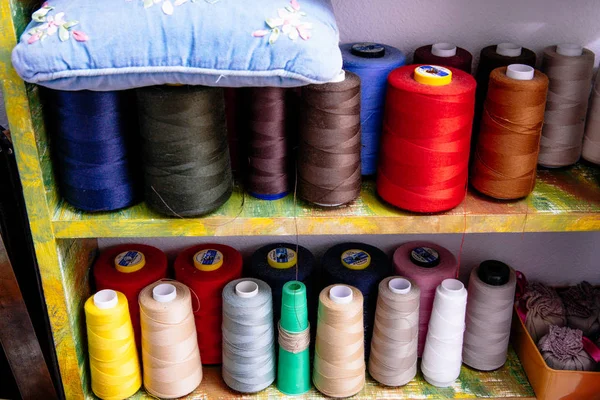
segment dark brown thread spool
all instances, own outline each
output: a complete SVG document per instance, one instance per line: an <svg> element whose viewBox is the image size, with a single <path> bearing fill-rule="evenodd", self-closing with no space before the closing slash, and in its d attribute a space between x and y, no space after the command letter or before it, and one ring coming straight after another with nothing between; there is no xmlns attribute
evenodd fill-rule
<svg viewBox="0 0 600 400"><path fill-rule="evenodd" d="M286 100L287 88L263 87L259 88L249 88L244 94L247 113L248 164L247 179L248 191L255 197L265 200L276 200L286 196L289 191L289 159L286 110Z"/></svg>
<svg viewBox="0 0 600 400"><path fill-rule="evenodd" d="M309 202L322 206L339 206L353 201L359 196L361 184L361 165L360 161L361 141L360 106L360 77L350 72L345 72L345 80L318 85L310 85L303 88L298 151L298 193L300 197Z"/></svg>
<svg viewBox="0 0 600 400"><path fill-rule="evenodd" d="M534 189L540 140L548 87L548 78L542 73L522 64L515 64L508 67L495 68L490 75L488 92L484 108L482 122L471 173L471 183L475 189L484 194L497 199L518 199L526 196ZM534 75L531 80L517 80L506 75L509 68L527 70Z"/></svg>

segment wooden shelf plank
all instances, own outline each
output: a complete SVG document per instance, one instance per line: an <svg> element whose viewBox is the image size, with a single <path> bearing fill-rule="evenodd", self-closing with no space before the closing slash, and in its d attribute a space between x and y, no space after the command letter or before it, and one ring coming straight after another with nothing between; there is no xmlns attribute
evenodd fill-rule
<svg viewBox="0 0 600 400"><path fill-rule="evenodd" d="M508 360L504 367L492 372L480 372L463 366L459 378L454 385L448 388L437 388L430 385L425 381L420 373L407 385L397 388L391 388L380 385L370 378L362 391L351 399L358 400L387 399L472 399L476 398L495 399L518 399L533 400L535 396L514 350L510 348ZM311 400L327 398L313 388L303 396L288 397L279 392L274 385L259 393L251 395L244 395L231 391L221 379L219 367L205 367L203 380L199 388L183 399L257 399L286 399ZM145 392L141 390L131 399L154 399Z"/></svg>
<svg viewBox="0 0 600 400"><path fill-rule="evenodd" d="M558 170L539 170L535 191L526 199L510 202L493 200L470 191L465 201L455 209L444 213L423 215L400 211L384 203L377 197L373 180L365 182L359 199L350 205L332 209L315 208L301 201L295 204L292 194L281 200L271 202L259 200L245 194L238 187L229 201L217 211L203 218L182 219L165 217L153 212L143 203L118 212L90 214L78 211L64 202L60 203L54 213L53 227L56 238L128 237L208 236L309 235L348 234L411 234L434 233L531 232L579 231L600 230L600 169L580 164L570 168Z"/></svg>

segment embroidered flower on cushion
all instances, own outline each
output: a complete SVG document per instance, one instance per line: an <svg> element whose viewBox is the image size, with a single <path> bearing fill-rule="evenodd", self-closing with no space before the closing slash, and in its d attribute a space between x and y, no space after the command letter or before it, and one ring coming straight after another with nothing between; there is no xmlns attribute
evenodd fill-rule
<svg viewBox="0 0 600 400"><path fill-rule="evenodd" d="M306 16L306 13L300 10L300 6L297 0L290 0L290 6L278 9L278 17L274 18L268 18L265 22L269 29L265 29L257 30L252 33L253 36L262 38L269 35L269 44L275 43L282 34L287 35L290 40L295 40L299 37L305 40L310 39L311 35L312 24L304 22L302 22L302 18Z"/></svg>
<svg viewBox="0 0 600 400"><path fill-rule="evenodd" d="M57 13L53 15L48 15L55 8L45 3L40 9L33 13L32 18L35 21L41 24L31 29L27 32L30 36L28 40L29 45L39 40L43 40L49 36L52 36L58 33L59 39L63 42L68 40L72 36L77 42L84 42L89 39L87 35L81 31L71 29L80 23L75 20L65 20L65 13L63 12Z"/></svg>

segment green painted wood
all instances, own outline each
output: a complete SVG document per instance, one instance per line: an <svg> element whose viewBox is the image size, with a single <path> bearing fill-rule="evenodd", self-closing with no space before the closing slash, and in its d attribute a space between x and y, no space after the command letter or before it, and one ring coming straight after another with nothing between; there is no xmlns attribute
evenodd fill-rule
<svg viewBox="0 0 600 400"><path fill-rule="evenodd" d="M25 84L18 76L12 67L10 59L12 49L28 21L33 10L39 8L39 2L8 0L0 2L0 72L8 117L34 245L47 307L52 327L52 333L65 394L68 399L83 398L84 389L83 384L84 380L77 355L78 340L69 316L70 289L63 274L74 266L64 263L60 256L56 239L52 228L50 211L56 208L57 198L55 186L51 174L52 169L49 161L37 88Z"/></svg>
<svg viewBox="0 0 600 400"><path fill-rule="evenodd" d="M31 112L31 118L35 134L36 144L37 144L43 178L43 183L46 193L48 203L51 210L55 209L60 201L60 197L57 184L56 185L54 170L52 162L50 142L48 134L45 128L45 122L43 114L43 108L40 97L40 88L35 85L26 84Z"/></svg>
<svg viewBox="0 0 600 400"><path fill-rule="evenodd" d="M461 375L451 387L445 388L436 388L426 382L420 372L411 382L401 387L386 387L379 384L369 377L362 391L351 398L355 400L390 399L398 400L419 399L525 399L529 400L535 399L535 395L521 366L514 350L510 348L506 365L496 371L488 372L481 372L462 366ZM197 400L203 399L252 400L287 399L314 400L327 398L317 391L314 387L308 392L299 396L286 396L279 392L274 385L256 394L240 394L229 389L222 380L220 374L220 367L203 367L204 376L201 385L192 393L182 399ZM141 389L132 399L138 400L154 398Z"/></svg>
<svg viewBox="0 0 600 400"><path fill-rule="evenodd" d="M271 235L392 234L511 232L600 231L600 169L579 164L567 169L538 171L538 180L535 190L528 198L511 202L494 200L470 191L464 202L453 210L439 214L421 215L401 211L385 204L378 198L373 180L365 182L359 199L350 205L332 209L317 208L302 201L295 202L292 194L281 200L271 202L256 199L246 194L238 187L228 202L217 211L203 218L184 219L165 217L152 211L144 203L116 212L92 214L78 211L64 202L60 203L53 215L53 226L57 237L139 237Z"/></svg>
<svg viewBox="0 0 600 400"><path fill-rule="evenodd" d="M95 259L97 252L97 239L84 239L82 240L59 240L57 243L61 261L61 266L63 277L63 283L67 296L67 310L51 310L67 316L71 328L70 333L75 343L76 359L79 376L79 384L85 391L90 387L89 380L88 360L84 304L91 294L90 269ZM65 358L70 355L63 355L59 353L59 357ZM61 318L58 314L53 318ZM54 294L46 294L47 297Z"/></svg>
<svg viewBox="0 0 600 400"><path fill-rule="evenodd" d="M35 137L43 173L43 182L47 191L48 201L51 209L55 208L59 200L58 191L55 184L53 170L43 116L38 86L25 83L25 87L28 103L28 113L25 117L30 119ZM10 55L18 37L22 34L30 20L31 14L40 7L43 1L25 0L7 0L6 6L10 7L11 13L2 18L11 18L12 25L4 23L2 27L2 39L0 43L0 64L3 70L1 76L16 76L10 61ZM4 94L7 103L12 103L11 99L10 89L11 82L7 82ZM15 81L20 85L24 84L17 76Z"/></svg>

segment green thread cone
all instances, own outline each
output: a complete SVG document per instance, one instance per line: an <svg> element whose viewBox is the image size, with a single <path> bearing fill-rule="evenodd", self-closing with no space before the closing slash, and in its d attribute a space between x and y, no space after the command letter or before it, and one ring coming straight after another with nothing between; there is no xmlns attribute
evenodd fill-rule
<svg viewBox="0 0 600 400"><path fill-rule="evenodd" d="M280 322L282 328L289 332L297 333L305 330L308 326L307 298L305 285L301 282L297 281L290 281L285 283L282 289L281 311Z"/></svg>
<svg viewBox="0 0 600 400"><path fill-rule="evenodd" d="M298 353L294 353L284 350L280 345L279 350L277 385L278 389L283 393L287 395L298 395L307 392L310 388L310 371L309 350L308 348ZM294 281L290 281L283 286L282 297L282 306L280 324L281 328L292 333L298 333L308 329L308 317L306 291L306 287L302 282Z"/></svg>

